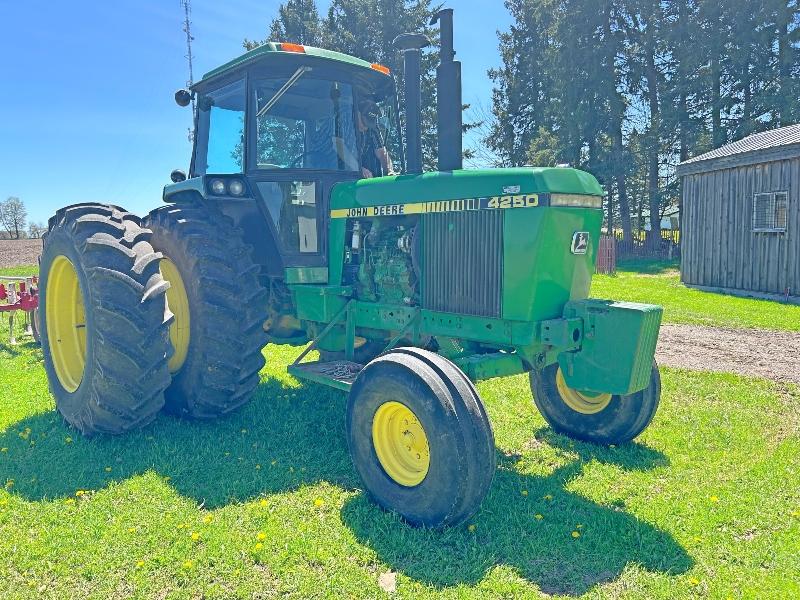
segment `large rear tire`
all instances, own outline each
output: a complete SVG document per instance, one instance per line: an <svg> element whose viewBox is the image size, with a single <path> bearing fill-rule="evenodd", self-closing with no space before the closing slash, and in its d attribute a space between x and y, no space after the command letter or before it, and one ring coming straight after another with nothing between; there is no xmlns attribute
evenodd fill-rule
<svg viewBox="0 0 800 600"><path fill-rule="evenodd" d="M591 394L574 390L566 385L558 364L551 365L539 372L533 370L530 374L530 383L535 404L545 419L555 431L577 439L604 445L625 443L635 438L650 424L656 412L660 399L661 387L658 367L654 360L649 384L645 389L629 395Z"/></svg>
<svg viewBox="0 0 800 600"><path fill-rule="evenodd" d="M434 528L457 525L475 513L489 488L495 471L495 446L490 422L474 386L454 364L440 356L418 348L399 348L381 356L369 363L359 375L350 392L346 417L348 441L352 459L369 494L384 508L397 512L410 524Z"/></svg>
<svg viewBox="0 0 800 600"><path fill-rule="evenodd" d="M150 232L140 226L140 219L118 207L95 204L80 204L61 209L50 219L40 264L40 298L42 309L39 315L45 370L58 410L68 422L85 434L105 433L116 434L145 425L153 419L164 404L164 390L170 381L166 361L169 352L168 331L171 314L166 310L164 296L168 286L159 273L160 256L150 245Z"/></svg>
<svg viewBox="0 0 800 600"><path fill-rule="evenodd" d="M176 319L170 329L170 337L175 353L169 363L172 381L166 392L166 411L186 417L209 419L231 412L247 402L259 382L259 372L265 363L262 350L268 340L262 324L267 320L267 293L258 280L259 267L252 260L250 247L244 243L241 233L227 217L212 207L194 203L181 203L161 207L151 212L145 219L146 226L153 231L152 244L163 256L162 273L172 286L166 297Z"/></svg>

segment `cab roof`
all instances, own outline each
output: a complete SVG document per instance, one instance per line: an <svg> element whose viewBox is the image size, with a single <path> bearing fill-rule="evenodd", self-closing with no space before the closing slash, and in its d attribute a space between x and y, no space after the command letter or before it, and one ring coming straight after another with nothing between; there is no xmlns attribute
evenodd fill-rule
<svg viewBox="0 0 800 600"><path fill-rule="evenodd" d="M314 57L333 61L346 65L359 67L388 76L390 73L388 68L375 63L371 63L353 56L338 52L310 46L294 44L283 42L268 42L204 74L199 84L260 58L272 55L279 56L292 56L296 57L303 54Z"/></svg>

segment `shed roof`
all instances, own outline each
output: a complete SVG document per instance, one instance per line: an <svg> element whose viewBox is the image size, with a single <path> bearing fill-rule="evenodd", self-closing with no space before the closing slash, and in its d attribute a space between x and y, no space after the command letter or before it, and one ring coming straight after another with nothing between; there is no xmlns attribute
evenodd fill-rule
<svg viewBox="0 0 800 600"><path fill-rule="evenodd" d="M682 162L677 168L676 173L680 176L779 160L790 158L800 157L800 124L796 124L749 135L743 138Z"/></svg>

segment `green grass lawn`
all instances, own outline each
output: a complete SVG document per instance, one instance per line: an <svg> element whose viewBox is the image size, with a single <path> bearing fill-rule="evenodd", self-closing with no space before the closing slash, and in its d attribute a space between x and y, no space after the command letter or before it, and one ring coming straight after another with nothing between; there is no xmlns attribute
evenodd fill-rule
<svg viewBox="0 0 800 600"><path fill-rule="evenodd" d="M116 438L84 438L63 423L48 392L39 349L27 341L11 348L3 331L0 350L0 598L120 598L383 597L394 579L397 596L408 598L439 596L457 598L563 596L675 598L680 597L800 597L800 388L734 376L663 369L663 401L654 423L634 444L605 449L554 435L534 409L525 376L487 382L478 386L494 424L499 470L479 513L465 525L439 533L414 529L376 507L363 493L347 452L344 430L345 395L316 385L301 385L284 371L299 350L269 345L261 384L251 403L231 417L208 423L184 422L165 415L144 430ZM686 290L664 267L636 265L638 270L595 279L594 295L666 304L668 321L798 329L795 307Z"/></svg>
<svg viewBox="0 0 800 600"><path fill-rule="evenodd" d="M0 343L0 598L117 598L386 597L378 581L395 579L399 597L536 597L539 593L618 597L736 597L800 596L800 411L800 390L751 379L664 369L663 403L652 426L634 444L605 449L554 435L535 411L525 376L483 383L479 387L494 424L499 468L481 511L465 525L442 532L415 530L371 503L361 490L347 451L344 430L345 395L316 385L302 385L284 373L298 349L269 345L262 383L251 403L231 417L208 423L189 423L164 415L145 430L117 438L84 438L63 424L49 396L38 347L26 342L14 347Z"/></svg>
<svg viewBox="0 0 800 600"><path fill-rule="evenodd" d="M34 265L27 266L23 265L23 266L10 267L0 268L0 276L22 276L33 275L38 274L38 266Z"/></svg>
<svg viewBox="0 0 800 600"><path fill-rule="evenodd" d="M795 305L700 291L686 287L680 281L677 263L634 261L620 264L616 275L594 275L591 293L593 297L658 304L664 307L664 322L694 324L736 328L755 328L779 330L800 331L800 305Z"/></svg>

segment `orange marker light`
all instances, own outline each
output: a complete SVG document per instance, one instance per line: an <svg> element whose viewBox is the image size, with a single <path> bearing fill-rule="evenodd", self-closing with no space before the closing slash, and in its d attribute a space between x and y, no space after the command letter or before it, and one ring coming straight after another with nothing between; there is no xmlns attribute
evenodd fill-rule
<svg viewBox="0 0 800 600"><path fill-rule="evenodd" d="M390 75L391 71L390 68L387 67L383 65L377 63L373 63L372 65L371 63L371 68L382 73L386 75Z"/></svg>
<svg viewBox="0 0 800 600"><path fill-rule="evenodd" d="M305 53L305 49L304 46L299 44L282 42L281 44L281 50L288 52Z"/></svg>

